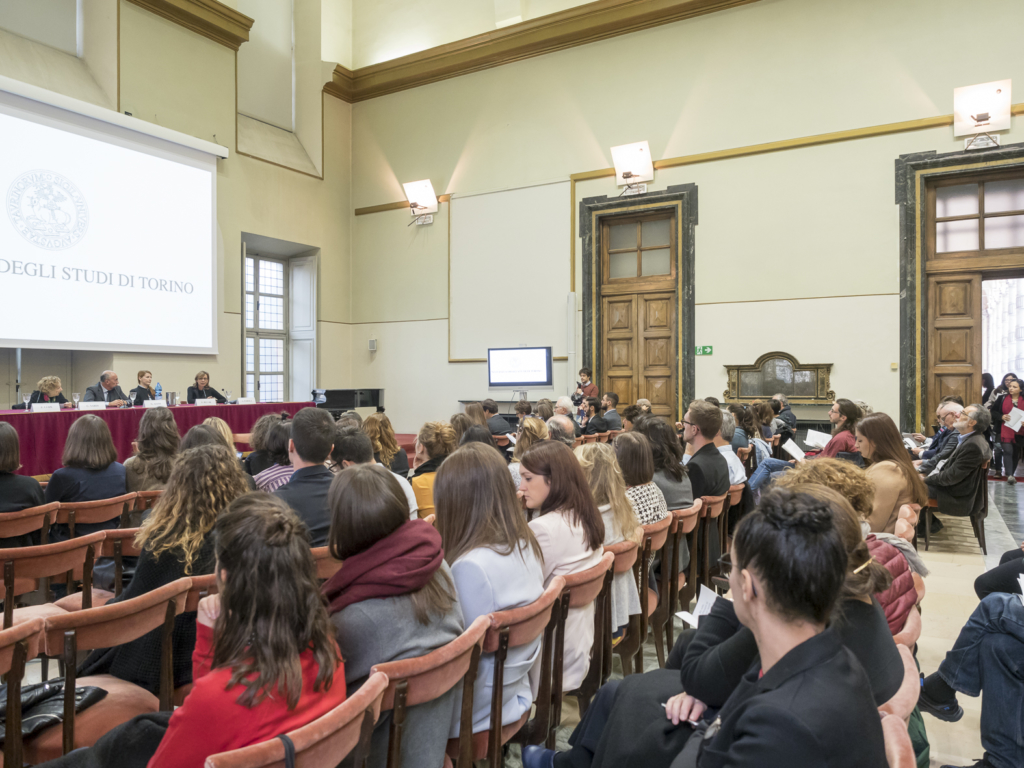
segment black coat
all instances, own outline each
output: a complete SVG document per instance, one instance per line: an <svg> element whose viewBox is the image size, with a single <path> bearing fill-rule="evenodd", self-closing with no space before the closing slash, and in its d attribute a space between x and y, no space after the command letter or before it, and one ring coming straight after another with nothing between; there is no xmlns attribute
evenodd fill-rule
<svg viewBox="0 0 1024 768"><path fill-rule="evenodd" d="M686 466L693 492L694 500L703 496L720 496L728 493L730 486L730 477L728 464L724 457L713 443L708 443L695 452Z"/></svg>
<svg viewBox="0 0 1024 768"><path fill-rule="evenodd" d="M492 435L504 435L512 432L511 428L506 420L498 414L494 414L487 419L487 425L490 430Z"/></svg>
<svg viewBox="0 0 1024 768"><path fill-rule="evenodd" d="M29 408L33 404L37 403L52 402L57 403L62 405L69 402L62 392L55 397L50 397L49 400L44 400L43 393L39 390L35 390L31 395L29 403Z"/></svg>
<svg viewBox="0 0 1024 768"><path fill-rule="evenodd" d="M103 388L102 384L97 384L86 388L84 399L85 402L110 402L118 400L127 401L129 400L119 385L110 390L108 395L108 391Z"/></svg>
<svg viewBox="0 0 1024 768"><path fill-rule="evenodd" d="M227 403L226 398L216 390L209 386L201 390L194 385L187 388L187 404L194 404L197 399L215 398L219 404Z"/></svg>
<svg viewBox="0 0 1024 768"><path fill-rule="evenodd" d="M609 428L604 418L600 414L596 414L589 418L583 430L583 435L590 435L602 433L609 431Z"/></svg>
<svg viewBox="0 0 1024 768"><path fill-rule="evenodd" d="M0 513L17 512L44 504L44 494L39 482L32 477L3 472L0 475ZM4 538L0 539L0 548L8 548L37 545L41 543L41 532L33 532L24 535Z"/></svg>
<svg viewBox="0 0 1024 768"><path fill-rule="evenodd" d="M790 406L786 405L781 410L777 417L782 420L795 432L797 429L797 418L791 409Z"/></svg>
<svg viewBox="0 0 1024 768"><path fill-rule="evenodd" d="M142 405L144 401L156 399L154 395L150 393L149 389L141 384L129 391L129 396L132 400L133 404L137 406Z"/></svg>
<svg viewBox="0 0 1024 768"><path fill-rule="evenodd" d="M979 470L983 464L991 459L991 451L983 433L975 432L956 447L938 474L924 478L930 495L938 500L938 511L955 516L969 516L981 511L987 491L987 482L979 482Z"/></svg>
<svg viewBox="0 0 1024 768"><path fill-rule="evenodd" d="M306 525L309 531L310 543L312 547L327 546L331 520L331 514L327 500L328 492L334 477L333 473L323 465L296 469L287 483L276 490L273 494L286 502Z"/></svg>

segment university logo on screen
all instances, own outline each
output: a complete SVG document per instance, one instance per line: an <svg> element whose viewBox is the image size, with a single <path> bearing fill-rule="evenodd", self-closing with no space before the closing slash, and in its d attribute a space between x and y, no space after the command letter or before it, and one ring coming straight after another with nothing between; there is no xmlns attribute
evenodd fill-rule
<svg viewBox="0 0 1024 768"><path fill-rule="evenodd" d="M7 196L7 212L13 226L23 237L35 246L49 250L62 250L75 245L85 236L89 222L88 206L82 194L70 180L55 172L44 170L34 170L21 175L11 184Z"/></svg>

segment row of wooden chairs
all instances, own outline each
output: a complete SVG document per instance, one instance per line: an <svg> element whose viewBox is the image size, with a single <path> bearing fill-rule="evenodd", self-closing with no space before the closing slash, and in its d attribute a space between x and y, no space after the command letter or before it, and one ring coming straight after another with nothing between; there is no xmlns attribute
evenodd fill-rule
<svg viewBox="0 0 1024 768"><path fill-rule="evenodd" d="M979 469L976 476L977 488L976 493L982 497L982 507L977 513L970 516L972 528L983 554L987 555L987 546L985 534L984 521L988 514L988 494L987 490L989 463L987 460ZM923 509L925 514L924 531L926 552L930 547L930 530L933 512L941 512L937 499L930 498L927 505Z"/></svg>
<svg viewBox="0 0 1024 768"><path fill-rule="evenodd" d="M574 439L574 447L586 444L599 442L606 443L613 442L618 435L623 431L621 430L608 430L610 431L586 435L582 435Z"/></svg>

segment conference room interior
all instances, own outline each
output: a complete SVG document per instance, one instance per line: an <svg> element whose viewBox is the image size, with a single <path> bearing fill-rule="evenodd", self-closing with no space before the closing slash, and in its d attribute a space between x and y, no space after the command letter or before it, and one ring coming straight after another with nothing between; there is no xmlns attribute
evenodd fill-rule
<svg viewBox="0 0 1024 768"><path fill-rule="evenodd" d="M790 432L769 418L763 457L751 434L736 477L720 525L698 512L692 533L675 516L665 543L648 529L638 537L683 563L635 574L635 594L652 614L591 648L601 673L593 690L542 704L533 685L533 719L503 750L505 766L579 765L578 743L625 679L666 673L672 646L691 626L677 611L697 612L703 587L736 602L728 557L740 520L755 517L763 494L784 492L786 467L753 481L766 457L802 467L837 433L836 401L856 402L860 418L885 413L918 462L934 438L960 440L956 425L977 403L991 422L973 515L910 501L895 530L864 529L904 555L919 594L893 641L910 654L901 708L882 731L888 766L1007 766L1024 757L1024 741L993 726L993 711L1024 712L998 697L1018 687L957 694L961 717L938 718L916 696L992 599L975 588L1024 546L1024 466L1007 476L1004 377L1024 375L1024 115L1011 83L1024 81L1018 38L1024 5L993 0L979 13L951 0L861 0L847 5L806 0L421 0L411 4L351 0L15 0L0 8L0 194L0 423L13 426L21 443L18 474L48 481L64 464L68 432L86 413L102 418L120 464L139 452L140 423L166 402L182 439L215 416L240 462L248 462L259 417L316 408L368 435L380 460L379 413L385 414L409 469L385 462L424 515L426 497L439 541L446 536L439 459L424 446L444 442L459 413L485 428L511 471L531 531L536 518L520 486L524 400L532 418L593 382L599 400L614 392L619 417L631 405L670 425L687 463L702 444L689 442L691 403L706 400L750 414L781 392L797 426ZM53 638L28 647L23 686L57 675L66 666ZM0 639L21 609L44 629L66 586L19 593ZM623 428L567 440L590 479L589 443L606 444L621 457ZM69 759L59 723L45 749L26 736L14 756ZM92 404L112 371L131 403L125 408ZM54 376L69 406L24 401ZM219 587L195 580L186 616ZM499 422L476 421L475 403L494 402ZM586 431L587 401L574 397L569 415ZM93 721L86 718L74 746L94 746ZM446 749L456 765L468 747L455 734ZM369 764L398 764L379 748L377 731ZM873 461L845 448L840 459L866 469ZM524 755L521 740L565 753ZM1004 651L1019 671L1024 637ZM325 595L337 573L316 561ZM1024 626L1024 596L1005 610ZM596 610L615 602L611 577ZM279 490L246 474L246 489ZM415 470L434 461L425 491ZM328 458L337 485L348 464ZM62 601L58 621L85 607Z"/></svg>

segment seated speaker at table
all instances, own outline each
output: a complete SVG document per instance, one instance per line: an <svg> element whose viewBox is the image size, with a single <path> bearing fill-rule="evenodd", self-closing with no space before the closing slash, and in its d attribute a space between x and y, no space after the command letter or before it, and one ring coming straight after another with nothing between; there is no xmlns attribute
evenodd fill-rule
<svg viewBox="0 0 1024 768"><path fill-rule="evenodd" d="M196 374L194 386L188 387L187 394L187 403L194 404L197 399L215 398L219 404L227 403L227 399L216 390L209 386L209 375L206 371L201 371Z"/></svg>
<svg viewBox="0 0 1024 768"><path fill-rule="evenodd" d="M105 402L109 405L122 406L128 402L128 398L118 384L118 378L117 373L109 370L102 373L98 384L88 387L85 394L84 401L100 401Z"/></svg>
<svg viewBox="0 0 1024 768"><path fill-rule="evenodd" d="M141 405L144 401L156 399L156 392L152 385L153 374L147 370L140 370L137 375L138 386L130 390L129 395L134 405Z"/></svg>
<svg viewBox="0 0 1024 768"><path fill-rule="evenodd" d="M32 394L29 403L30 408L32 404L41 403L57 403L66 408L70 408L74 405L68 401L62 393L62 385L59 377L53 376L45 376L38 382L35 390Z"/></svg>

